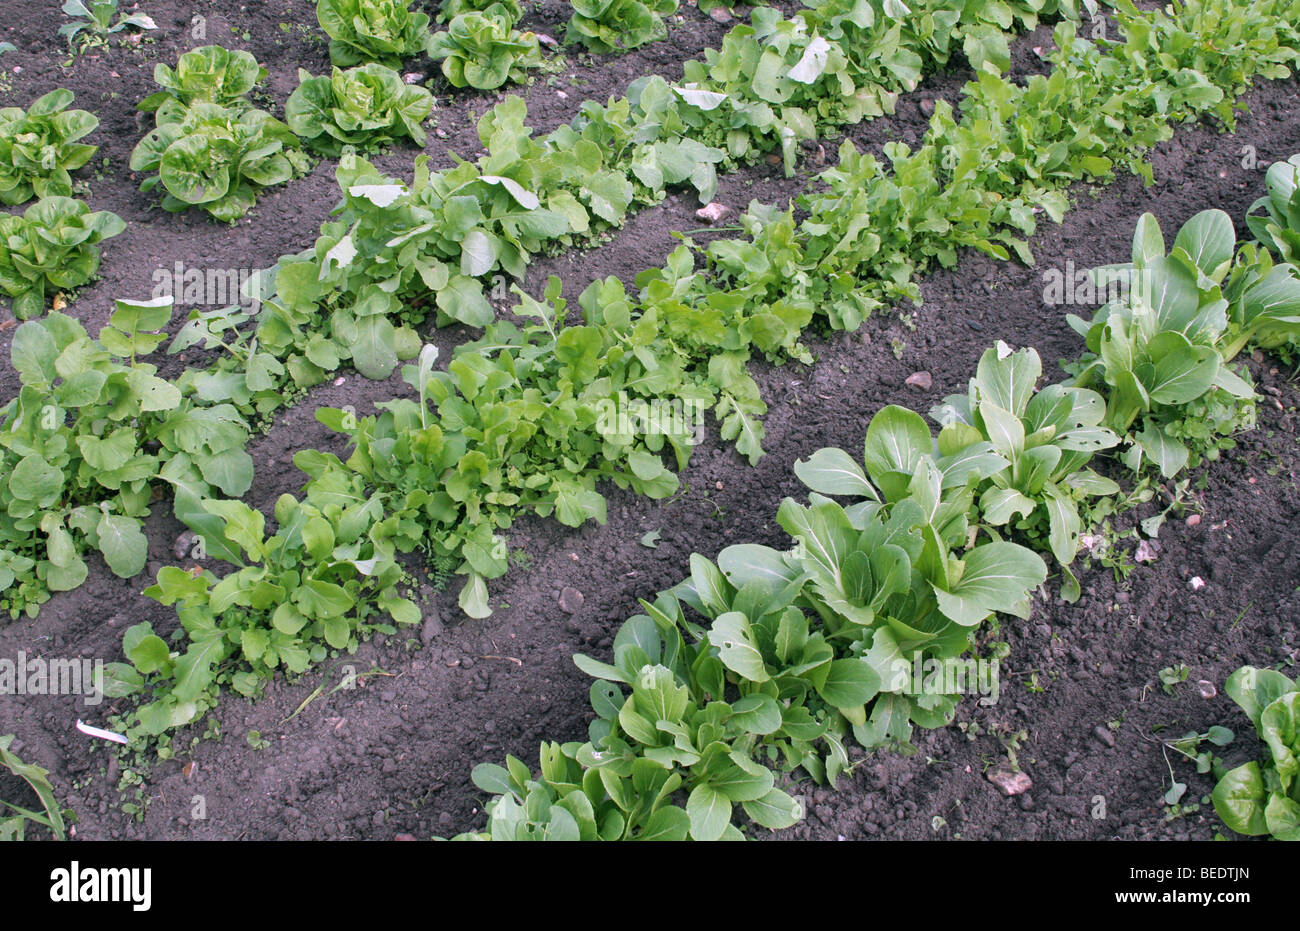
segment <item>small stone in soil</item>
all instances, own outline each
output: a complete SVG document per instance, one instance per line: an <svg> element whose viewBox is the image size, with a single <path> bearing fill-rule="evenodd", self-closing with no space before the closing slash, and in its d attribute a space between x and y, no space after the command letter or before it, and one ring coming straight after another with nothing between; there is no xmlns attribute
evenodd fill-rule
<svg viewBox="0 0 1300 931"><path fill-rule="evenodd" d="M573 587L566 587L560 592L559 603L560 608L567 613L572 614L577 612L582 606L584 601L584 597L582 593Z"/></svg>
<svg viewBox="0 0 1300 931"><path fill-rule="evenodd" d="M1198 680L1197 685L1198 691L1202 698L1208 700L1217 697L1217 689L1213 682L1202 680Z"/></svg>
<svg viewBox="0 0 1300 931"><path fill-rule="evenodd" d="M709 11L709 17L716 22L720 24L730 23L733 18L731 12L724 7L718 6Z"/></svg>
<svg viewBox="0 0 1300 931"><path fill-rule="evenodd" d="M1093 730L1098 739L1109 747L1115 747L1115 737L1112 731L1103 726L1099 725Z"/></svg>
<svg viewBox="0 0 1300 931"><path fill-rule="evenodd" d="M197 535L192 531L186 530L175 539L173 547L173 553L178 560L184 559L190 552L194 544L197 539Z"/></svg>
<svg viewBox="0 0 1300 931"><path fill-rule="evenodd" d="M1197 514L1192 514L1187 517L1185 521L1186 526L1190 527L1194 527L1200 524L1201 520L1201 515Z"/></svg>
<svg viewBox="0 0 1300 931"><path fill-rule="evenodd" d="M1153 562L1156 558L1160 550L1160 546L1158 542L1144 539L1140 541L1135 551L1134 560L1139 563L1144 563Z"/></svg>
<svg viewBox="0 0 1300 931"><path fill-rule="evenodd" d="M696 211L696 217L701 220L710 224L715 224L730 215L731 211L729 207L718 202L712 202Z"/></svg>
<svg viewBox="0 0 1300 931"><path fill-rule="evenodd" d="M1012 772L1005 770L997 770L987 774L988 780L999 788L1006 796L1010 797L1022 794L1032 788L1032 781L1028 775L1022 772Z"/></svg>
<svg viewBox="0 0 1300 931"><path fill-rule="evenodd" d="M924 390L929 389L932 385L932 377L928 371L920 371L912 374L905 379L905 384Z"/></svg>
<svg viewBox="0 0 1300 931"><path fill-rule="evenodd" d="M1199 576L1193 576L1189 581L1189 586L1194 592L1199 591L1206 586L1206 582Z"/></svg>

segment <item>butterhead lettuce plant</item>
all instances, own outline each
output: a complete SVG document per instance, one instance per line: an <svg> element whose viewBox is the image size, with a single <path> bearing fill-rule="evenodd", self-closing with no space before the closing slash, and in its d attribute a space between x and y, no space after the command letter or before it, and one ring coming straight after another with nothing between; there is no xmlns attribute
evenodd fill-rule
<svg viewBox="0 0 1300 931"><path fill-rule="evenodd" d="M436 17L439 22L445 23L466 12L483 12L494 6L499 6L503 9L512 25L518 23L523 16L523 9L519 0L445 0L440 4Z"/></svg>
<svg viewBox="0 0 1300 931"><path fill-rule="evenodd" d="M72 91L60 88L41 96L25 111L17 107L0 108L0 202L11 205L22 204L34 197L69 196L73 193L70 172L85 165L98 147L77 142L99 127L99 120L88 111L67 109L74 99Z"/></svg>
<svg viewBox="0 0 1300 931"><path fill-rule="evenodd" d="M1267 750L1267 757L1261 762L1251 761L1224 774L1211 795L1215 809L1226 825L1238 833L1248 835L1269 835L1280 840L1300 841L1300 690L1294 682L1280 672L1246 666L1233 673L1226 682L1225 691L1249 717Z"/></svg>
<svg viewBox="0 0 1300 931"><path fill-rule="evenodd" d="M377 62L395 69L401 66L402 61L425 51L429 39L428 14L411 11L409 0L317 0L317 16L321 27L330 37L329 52L332 63L342 68L368 62Z"/></svg>
<svg viewBox="0 0 1300 931"><path fill-rule="evenodd" d="M572 0L574 13L566 28L567 40L572 43L580 43L592 51L600 53L632 49L667 36L667 30L662 15L674 12L678 6L678 0Z"/></svg>
<svg viewBox="0 0 1300 931"><path fill-rule="evenodd" d="M213 103L200 103L191 105L178 121L162 123L143 138L133 151L130 163L132 171L156 173L144 181L140 190L149 191L160 185L167 191L161 204L166 211L179 212L196 205L221 221L232 222L243 216L254 204L258 193L264 188L284 182L305 170L307 164L299 140L287 126L260 109L240 111Z"/></svg>
<svg viewBox="0 0 1300 931"><path fill-rule="evenodd" d="M181 55L174 70L164 63L155 66L154 79L163 89L147 97L137 106L142 111L159 113L155 121L159 124L183 120L184 110L197 101L240 109L250 106L246 96L268 73L249 52L212 45L194 49Z"/></svg>
<svg viewBox="0 0 1300 931"><path fill-rule="evenodd" d="M449 23L446 31L435 34L429 48L430 57L441 62L442 73L452 85L458 87L471 86L481 90L495 89L508 81L519 83L525 79L525 69L539 66L542 60L537 37L533 33L514 30L512 20L504 7L495 3L484 12L470 11L457 16Z"/></svg>
<svg viewBox="0 0 1300 931"><path fill-rule="evenodd" d="M0 289L12 299L15 317L22 319L38 316L44 311L47 297L58 291L79 287L94 277L99 268L100 256L97 243L123 232L125 224L117 215L106 211L92 212L86 204L70 197L56 196L45 198L28 208L23 216L0 215Z"/></svg>
<svg viewBox="0 0 1300 931"><path fill-rule="evenodd" d="M299 70L300 84L286 103L286 120L290 129L305 141L310 148L324 155L338 157L344 145L351 145L364 152L372 151L406 137L423 147L426 136L421 124L431 114L433 97L425 88L406 84L398 73L374 62L346 70L334 69L331 76L314 77L304 70Z"/></svg>

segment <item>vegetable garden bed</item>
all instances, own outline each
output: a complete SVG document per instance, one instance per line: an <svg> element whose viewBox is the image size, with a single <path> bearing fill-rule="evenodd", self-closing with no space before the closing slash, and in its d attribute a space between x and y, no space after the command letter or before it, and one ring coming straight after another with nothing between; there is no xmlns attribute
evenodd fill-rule
<svg viewBox="0 0 1300 931"><path fill-rule="evenodd" d="M945 250L984 239L976 219L951 238L909 216L915 239L867 226L919 269L919 308L880 281L896 266L856 245L852 261L829 256L801 279L833 326L750 339L787 360L775 365L756 348L748 367L763 403L760 459L743 378L724 379L680 477L636 457L598 507L576 490L571 507L606 517L575 528L521 509L477 557L463 542L399 554L392 587L353 597L385 605L409 596L419 620L391 608L390 632L325 634L305 671L247 677L238 654L221 657L224 689L184 727L150 727L141 693L89 706L73 697L5 696L0 703L0 734L17 734L19 756L46 769L81 838L372 838L445 836L484 829L486 794L470 780L475 766L514 754L536 772L539 741L583 741L612 727L624 694L595 701L574 653L610 663L621 624L657 597L734 543L789 549L782 500L808 501L798 470L819 450L838 446L860 464L868 423L891 404L924 414L966 389L983 355L999 341L1038 350L1046 385L1086 351L1066 313L1090 320L1097 304L1059 306L1048 274L1129 261L1138 219L1150 212L1164 231L1163 255L1185 223L1207 209L1223 210L1247 241L1246 213L1265 192L1266 165L1300 151L1295 78L1278 76L1245 92L1232 134L1211 118L1177 128L1148 154L1154 185L1128 172L1121 152L1115 179L1090 187L1023 158L1006 171L1015 181L983 206L1008 204L1030 183L1034 222L1014 212L984 251L961 249L947 268ZM952 725L899 734L880 724L878 749L864 750L846 735L843 765L820 743L820 761L786 775L753 711L736 746L760 792L732 791L736 821L749 835L806 838L1209 838L1227 831L1207 799L1217 782L1174 742L1225 724L1237 738L1216 752L1233 767L1267 753L1225 688L1229 675L1245 664L1293 672L1297 652L1296 405L1291 348L1243 351L1238 357L1257 394L1257 428L1235 434L1235 446L1169 478L1148 467L1140 479L1114 458L1092 462L1134 505L1089 531L1093 554L1076 559L1077 601L1041 533L1045 587L1026 574L1033 605L1025 620L1002 612L978 627L976 654L1001 659L997 702L960 701ZM330 59L310 2L270 0L247 12L223 0L199 4L147 3L157 28L68 57L47 25L54 3L10 3L0 24L5 104L23 105L59 86L100 119L78 197L125 220L125 231L103 241L99 276L62 307L93 335L109 321L114 299L144 300L180 266L255 271L312 246L340 195L332 156L287 183L265 187L247 214L224 226L197 209L164 213L127 164L154 119L134 106L154 91L153 66L209 43L250 51L269 74L252 101L282 117L300 69L328 75ZM540 301L551 275L560 280L574 324L584 288L613 274L633 293L637 274L669 263L683 231L702 247L715 239L743 243L780 226L776 214L732 231L750 200L777 205L836 181L820 173L854 164L843 139L888 165L896 141L917 149L951 109L959 120L974 55L996 72L1000 52L988 32L871 119L842 105L812 139L720 167L712 200L731 209L717 229L697 217L699 178L682 176L660 203L627 205L596 240L533 256L520 285ZM189 584L165 566L229 572L173 514L170 479L149 509L145 570L120 579L90 546L85 582L0 626L0 656L96 657L166 679L188 641L163 642L160 664L141 660L142 623L167 639L178 628L176 609L140 593L158 578L164 603ZM511 94L524 99L536 138L566 126L586 99L603 104L645 74L680 83L683 62L722 45L734 15L683 7L668 19L668 37L619 55L562 49L564 67L531 71L532 83L483 93L449 88L436 64L415 55L401 69L428 80L436 101L425 147L435 171L484 152L476 120ZM314 384L275 382L266 417L250 416L253 475L243 503L292 525L278 500L303 491L302 449L349 457L348 433L389 399L416 397L397 364L366 379L346 363ZM1051 73L1055 18L1011 40L1005 76L1017 83ZM686 811L652 823L666 835L717 836L697 774L673 803ZM438 352L407 363L440 369L483 330L463 323L434 329L432 316L415 328ZM722 689L736 708L755 677L726 657L745 633L705 634L732 680ZM172 383L218 358L195 341L182 352L148 357ZM732 245L715 248L711 274L737 291L759 278ZM356 215L384 230L388 179L362 172L350 181L372 185ZM369 159L381 175L410 182L416 148L399 145ZM530 8L520 27L560 36L569 5L545 2ZM130 732L135 747L122 753L73 729L76 720ZM753 284L763 309L793 293L792 276L778 272ZM517 303L485 273L485 293L499 319ZM1037 266L991 257L1026 238ZM0 366L0 393L17 398L22 365ZM862 278L817 293L817 268ZM510 792L507 771L480 767L479 785ZM750 810L760 797L791 801L793 817ZM498 158L489 174L505 204L510 160ZM751 769L750 754L776 771L777 797ZM1117 135L1141 153L1145 126L1125 125ZM316 248L323 280L341 230ZM184 702L169 685L155 694L167 714ZM833 694L860 705L856 672ZM845 184L849 192L878 185L868 171ZM814 711L839 708L819 682ZM431 272L417 306L447 282ZM0 798L36 803L0 779ZM179 309L161 327L171 338L186 320ZM839 768L836 789L808 778ZM704 339L685 352L724 354ZM798 822L772 836L760 822ZM533 817L562 834L565 818ZM459 258L468 281L485 269ZM851 315L880 302L859 328ZM847 199L823 214L844 219ZM1214 107L1188 92L1184 106ZM902 191L926 190L920 173ZM462 593L482 575L482 593ZM7 350L19 328L0 333Z"/></svg>

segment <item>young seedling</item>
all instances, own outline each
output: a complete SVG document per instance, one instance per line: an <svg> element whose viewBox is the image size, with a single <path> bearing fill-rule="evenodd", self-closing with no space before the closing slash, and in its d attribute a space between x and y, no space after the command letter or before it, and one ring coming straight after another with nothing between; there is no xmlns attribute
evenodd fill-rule
<svg viewBox="0 0 1300 931"><path fill-rule="evenodd" d="M58 34L67 38L71 47L78 53L83 53L90 48L107 47L109 36L131 28L144 31L157 29L156 22L146 14L118 15L115 22L113 18L118 12L118 0L66 0L62 9L73 20L59 27Z"/></svg>
<svg viewBox="0 0 1300 931"><path fill-rule="evenodd" d="M1186 681L1190 673L1190 667L1181 663L1174 666L1166 667L1160 670L1158 674L1163 689L1166 694L1172 695L1176 686Z"/></svg>

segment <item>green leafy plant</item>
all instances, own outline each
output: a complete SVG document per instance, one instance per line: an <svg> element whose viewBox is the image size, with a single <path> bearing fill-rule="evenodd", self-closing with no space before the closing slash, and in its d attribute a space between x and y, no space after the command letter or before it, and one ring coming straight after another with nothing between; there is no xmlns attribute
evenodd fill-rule
<svg viewBox="0 0 1300 931"><path fill-rule="evenodd" d="M577 666L598 680L590 690L595 717L586 744L543 744L539 779L518 760L475 768L475 784L498 795L487 807L491 839L717 839L741 836L731 821L736 805L758 826L784 828L803 817L802 804L777 786L771 766L805 769L815 780L833 783L850 766L845 744L849 735L868 748L909 744L913 726L936 727L951 721L957 695L913 689L910 673L915 658L958 656L969 646L973 630L995 610L1023 614L1029 591L1047 576L1041 558L1014 544L990 541L953 555L950 545L966 541L962 508L971 496L965 485L946 498L921 417L900 408L885 408L873 419L865 446L867 471L815 470L813 484L840 494L870 494L871 500L848 509L815 493L806 507L786 498L776 518L795 544L786 552L754 544L730 545L713 561L693 554L690 577L643 607L615 637L613 663L575 656ZM882 502L873 481L892 491Z"/></svg>
<svg viewBox="0 0 1300 931"><path fill-rule="evenodd" d="M330 37L329 51L332 64L341 67L348 67L367 62L376 62L397 70L404 60L425 51L429 38L429 18L426 13L410 11L410 0L317 0L317 17L321 27Z"/></svg>
<svg viewBox="0 0 1300 931"><path fill-rule="evenodd" d="M43 813L31 811L5 800L0 800L0 841L24 841L28 822L48 829L56 840L66 840L64 813L56 803L53 787L48 778L48 771L36 765L25 763L10 749L15 738L13 734L0 736L0 764L27 783L37 796L44 809ZM10 810L13 814L5 815Z"/></svg>
<svg viewBox="0 0 1300 931"><path fill-rule="evenodd" d="M76 588L87 578L86 549L97 549L115 575L129 579L143 570L148 549L141 522L148 515L156 481L174 484L177 515L184 520L197 507L191 500L212 494L213 486L230 495L244 494L252 482L252 460L244 450L249 431L230 404L197 407L137 356L151 353L166 337L161 331L171 316L170 298L141 303L120 300L98 340L92 340L77 321L57 312L19 326L13 335L12 358L23 385L17 397L0 412L0 458L6 479L0 490L0 589L12 616L25 609L31 615L50 592Z"/></svg>
<svg viewBox="0 0 1300 931"><path fill-rule="evenodd" d="M141 191L149 191L160 185L167 191L161 203L164 209L175 213L196 206L220 220L231 223L243 216L254 204L260 190L284 182L305 171L307 166L298 137L284 124L260 109L239 110L199 101L176 115L176 121L161 123L138 143L131 156L131 170L154 174L142 183Z"/></svg>
<svg viewBox="0 0 1300 931"><path fill-rule="evenodd" d="M445 0L439 6L436 17L439 22L447 22L462 14L469 12L483 12L494 7L500 7L502 12L508 19L511 26L519 22L523 16L523 10L520 0Z"/></svg>
<svg viewBox="0 0 1300 931"><path fill-rule="evenodd" d="M1246 221L1251 232L1259 242L1276 251L1281 259L1294 265L1300 262L1300 196L1297 192L1300 184L1300 153L1283 162L1279 161L1270 166L1265 179L1267 194L1254 202L1248 211ZM1264 212L1261 216L1260 207Z"/></svg>
<svg viewBox="0 0 1300 931"><path fill-rule="evenodd" d="M372 151L407 137L423 148L427 136L421 124L431 115L433 96L423 87L407 85L395 71L373 62L346 70L334 69L331 76L314 77L304 70L299 71L300 84L287 101L285 114L288 127L314 150L325 155L338 157L344 145L354 146L360 151Z"/></svg>
<svg viewBox="0 0 1300 931"><path fill-rule="evenodd" d="M62 8L63 13L73 20L60 26L57 34L68 38L70 45L83 52L88 48L105 46L109 36L130 28L147 31L157 29L156 23L149 15L138 13L129 15L119 14L115 22L113 18L118 12L119 0L66 0Z"/></svg>
<svg viewBox="0 0 1300 931"><path fill-rule="evenodd" d="M138 106L141 111L157 112L156 124L183 121L186 110L194 103L209 103L238 110L250 107L247 95L267 76L267 72L250 52L211 45L190 50L180 55L175 70L164 64L155 66L154 79L163 89L145 98Z"/></svg>
<svg viewBox="0 0 1300 931"><path fill-rule="evenodd" d="M1212 210L1195 215L1179 232L1168 256L1157 220L1148 213L1140 219L1133 239L1133 263L1094 270L1094 277L1101 282L1124 281L1129 294L1103 305L1089 324L1071 315L1070 324L1086 339L1089 352L1080 363L1066 367L1075 374L1075 385L1105 384L1108 392L1105 426L1128 438L1130 445L1123 459L1135 471L1149 460L1167 478L1232 444L1231 434L1253 425L1255 394L1250 384L1230 369L1221 350L1229 303L1220 287L1233 262L1235 238L1231 221L1222 211Z"/></svg>
<svg viewBox="0 0 1300 931"><path fill-rule="evenodd" d="M843 17L831 6L802 11L787 20L776 9L760 7L754 10L751 23L733 27L717 50L706 50L704 61L688 61L683 68L687 103L705 108L689 118L701 124L700 141L725 146L732 157L747 161L776 146L783 151L787 173L791 173L799 141L816 137L818 127L854 122L892 112L894 92L916 86L924 63L914 49L903 46L897 26L873 13L865 2L856 14Z"/></svg>
<svg viewBox="0 0 1300 931"><path fill-rule="evenodd" d="M510 81L521 84L525 79L525 70L541 65L541 53L537 37L532 32L520 32L513 29L513 22L505 8L497 4L484 10L461 13L449 22L446 31L435 33L429 45L429 57L440 62L443 74L453 86L492 90Z"/></svg>
<svg viewBox="0 0 1300 931"><path fill-rule="evenodd" d="M745 456L761 456L763 402L744 366L754 352L775 359L810 359L798 338L816 316L850 330L882 299L919 294L912 277L930 261L952 264L961 245L1026 258L1036 207L1055 217L1069 205L1060 191L1073 178L1101 176L1163 136L1171 121L1233 110L1223 86L1295 60L1278 3L1266 0L1260 14L1235 3L1117 14L1126 39L1101 47L1059 26L1051 73L1021 86L998 76L998 46L976 16L980 73L959 113L940 105L920 149L889 148L888 167L863 160L798 224L793 211L750 210L750 239L706 250L700 267L686 246L637 278L635 295L616 280L594 283L579 299L582 320L570 322L556 285L539 301L521 296L515 320L494 322L481 277L524 268L532 249L618 224L638 198L657 196L697 153L771 151L821 112L814 94L802 116L753 106L754 122L735 117L749 73L724 94L716 84L677 87L652 79L545 139L533 139L519 101L500 104L478 126L488 156L432 175L420 162L410 183L387 178L359 160L345 158L338 176L346 201L311 250L280 261L254 335L228 336L233 315L199 315L186 334L233 350L186 389L273 407L279 386L308 384L351 354L366 373L390 374L414 334L405 326L426 314L489 325L484 340L462 346L442 373L427 350L403 373L416 392L359 421L352 411L324 411L320 418L352 442L347 461L314 451L295 458L310 478L304 499L319 510L379 501L369 535L431 554L469 577L460 601L472 613L487 609L486 576L508 557L495 529L528 507L575 524L603 516L603 477L658 495L675 481L659 452L688 453L685 433L648 440L601 424L602 401L667 398L705 402ZM1030 592L1047 574L1041 558L971 522L978 485L1009 461L950 471L920 415L891 408L871 422L863 465L814 481L843 482L783 508L781 521L795 542L776 567L752 549L692 562L692 577L619 632L612 663L578 660L597 677L589 742L544 747L540 779L515 759L479 774L502 797L492 803L492 837L735 837L729 818L738 804L755 823L775 829L797 821L801 807L776 786L771 765L800 766L831 781L851 766L844 746L850 734L904 749L914 725L948 720L956 696L938 692L915 696L864 669L874 660L893 671L887 635L908 641L897 660L961 651L976 626L997 609L1023 616ZM776 78L817 74L823 49L793 27ZM242 670L243 658L215 666L214 682ZM185 696L149 720L169 727ZM899 81L863 89L887 102ZM176 676L163 672L154 695L166 696ZM827 498L842 494L860 499L845 507ZM833 70L825 86L846 86Z"/></svg>
<svg viewBox="0 0 1300 931"><path fill-rule="evenodd" d="M454 170L430 174L425 155L416 158L415 178L408 184L382 175L361 157L347 156L339 163L338 180L346 198L337 220L327 224L311 253L279 268L276 280L277 303L287 310L305 308L336 295L339 300L332 317L343 327L348 316L367 332L394 317L402 301L472 326L482 327L495 316L478 279L500 270L521 276L529 256L539 251L544 241L562 236L570 227L565 214L543 205L537 195L513 179L482 171L463 161ZM360 369L370 377L385 377L395 369L397 357L371 361L362 353L353 353Z"/></svg>
<svg viewBox="0 0 1300 931"><path fill-rule="evenodd" d="M674 12L678 6L678 0L570 0L574 12L566 28L566 41L582 44L592 51L600 53L633 49L650 42L665 38L668 30L661 16Z"/></svg>
<svg viewBox="0 0 1300 931"><path fill-rule="evenodd" d="M1240 834L1269 835L1280 840L1300 840L1300 690L1293 681L1277 671L1246 666L1232 673L1224 689L1250 719L1269 754L1262 762L1249 762L1224 774L1212 793L1215 809L1228 827Z"/></svg>
<svg viewBox="0 0 1300 931"><path fill-rule="evenodd" d="M202 499L203 516L192 521L202 532L208 553L238 567L223 577L166 566L145 594L166 605L177 605L187 647L175 656L147 621L127 630L123 649L130 663L106 666L114 694L141 694L151 699L137 708L129 735L157 735L196 720L215 703L217 683L226 682L243 695L254 696L277 667L296 674L325 658L326 648L355 650L359 637L373 630L396 631L385 619L408 625L420 622L419 607L397 592L402 573L395 560L378 499L346 501L335 495L313 494L306 501L282 494L275 506L276 533L267 535L264 515L239 501Z"/></svg>
<svg viewBox="0 0 1300 931"><path fill-rule="evenodd" d="M605 425L601 414L612 405L606 379L595 377L601 351L617 352L608 372L620 381L643 371L647 356L615 350L619 336L595 317L591 326L564 326L558 280L551 280L544 304L522 296L518 314L538 321L521 330L510 323L490 324L482 342L463 345L445 373L432 370L436 352L427 346L417 365L404 367L403 378L418 391L418 402L402 399L387 403L380 417L349 418L339 411L320 410L317 419L348 435L356 450L345 465L334 457L303 453L294 461L312 477L307 489L354 483L361 494L381 494L403 529L396 542L405 551L424 545L433 556L458 558L457 572L468 576L459 603L473 617L489 614L486 581L504 574L508 567L506 548L496 531L510 526L515 513L526 508L571 526L605 518L605 501L593 486L603 476L658 499L671 495L679 484L655 453L669 442L684 456L686 437L677 435L641 437L619 433L619 424Z"/></svg>
<svg viewBox="0 0 1300 931"><path fill-rule="evenodd" d="M1163 668L1158 673L1162 688L1166 694L1173 694L1176 687L1186 681L1190 673L1190 668L1185 664L1180 664Z"/></svg>
<svg viewBox="0 0 1300 931"><path fill-rule="evenodd" d="M83 110L67 110L74 99L73 92L59 88L35 100L26 111L16 107L0 108L0 202L11 205L22 204L34 197L72 196L74 187L69 173L85 165L98 147L77 142L98 127L100 121L92 114Z"/></svg>
<svg viewBox="0 0 1300 931"><path fill-rule="evenodd" d="M1094 454L1119 444L1119 437L1099 425L1105 414L1105 400L1093 391L1056 385L1035 389L1042 372L1040 359L1033 349L1012 350L1002 342L983 354L967 395L950 396L931 411L931 417L943 426L938 438L938 453L957 462L992 456L1002 457L1006 465L981 481L978 503L982 520L993 527L1011 526L1034 541L1044 542L1062 566L1068 566L1077 554L1082 527L1077 503L1087 495L1118 495L1118 485L1085 467Z"/></svg>
<svg viewBox="0 0 1300 931"><path fill-rule="evenodd" d="M489 269L493 256L505 273L520 275L533 247L545 249L594 239L601 230L620 223L634 205L658 202L670 185L690 184L705 203L715 194L717 165L727 165L727 152L698 140L727 118L728 94L691 87L673 87L658 77L634 81L627 96L604 105L584 104L578 119L542 139L532 139L522 101L510 96L479 121L479 137L489 154L477 162L483 184L465 184L475 176L463 163L427 178L417 169L414 186L423 202L457 178L456 207L474 196L484 214L500 209L502 188L512 182L527 192L516 205L533 209L530 194L546 212L561 215L568 229L547 229L545 236L514 237L487 250L477 235L461 241L458 223L451 223L452 238L433 235L424 222L410 229L411 239L389 236L387 226L377 225L373 236L341 233L368 213L404 210L405 194L382 206L374 200L406 185L388 177L356 185L357 173L340 173L340 181L368 196L345 195L345 206L336 223L326 224L312 256L285 257L285 280L299 281L311 274L303 259L330 267L318 279L332 282L327 288L293 288L294 300L271 299L257 327L256 346L271 351L283 370L276 385L289 386L290 396L259 388L256 402L261 413L318 380L350 355L349 339L330 336L317 325L333 314L333 303L370 282L390 287L394 268L402 278L402 322L419 323L430 304L425 283L415 280L413 257L435 244L453 267ZM886 207L905 201L879 181L845 176L840 196L820 209L818 223L835 222L817 235L817 247L793 281L819 290L829 282L833 301L795 289L791 300L775 296L781 282L770 266L756 261L773 293L768 300L755 288L744 313L767 322L783 319L771 336L782 351L808 358L790 339L794 320L823 307L832 325L853 329L878 301L862 287L919 295L901 268L911 241L924 242L945 261L955 261L955 250L936 232L948 205L942 203L910 225L909 208L894 207L889 227L897 238L861 276L853 272L872 254L869 238L847 248L862 229L841 229L856 183L870 183ZM489 306L478 283L451 277L457 297L445 296L440 272L432 271L439 322L455 319L480 324ZM736 437L750 457L761 454L760 400L749 390L730 393L723 415L729 437ZM970 214L980 195L976 177L965 183L952 209ZM1032 229L1031 209L1008 199L999 215L1015 215L1022 227ZM781 255L783 224L764 245L781 264L790 260ZM223 379L235 379L233 357L222 359ZM984 243L979 231L963 232L960 242ZM843 268L830 276L817 273L832 260ZM786 135L773 132L764 143L785 145ZM313 358L309 361L301 352L309 331ZM388 363L374 371L391 372L393 352L383 352ZM480 258L464 261L467 243ZM761 348L768 355L774 350L765 334ZM749 290L749 281L738 279L736 291ZM935 185L937 164L927 168ZM394 252L405 260L390 265ZM907 177L910 186L925 176ZM997 244L981 246L997 253ZM933 150L925 158L937 163Z"/></svg>
<svg viewBox="0 0 1300 931"><path fill-rule="evenodd" d="M126 225L117 215L106 211L92 212L85 203L64 196L49 196L29 207L22 216L0 215L0 289L12 299L14 314L19 320L41 315L54 291L79 287L94 278L99 268L100 256L97 244L121 233Z"/></svg>
<svg viewBox="0 0 1300 931"><path fill-rule="evenodd" d="M1232 358L1248 344L1264 349L1291 351L1300 340L1300 269L1290 263L1275 264L1271 252L1246 242L1238 250L1233 267L1223 286L1224 297L1228 300L1228 324L1221 341L1221 350L1225 358Z"/></svg>

